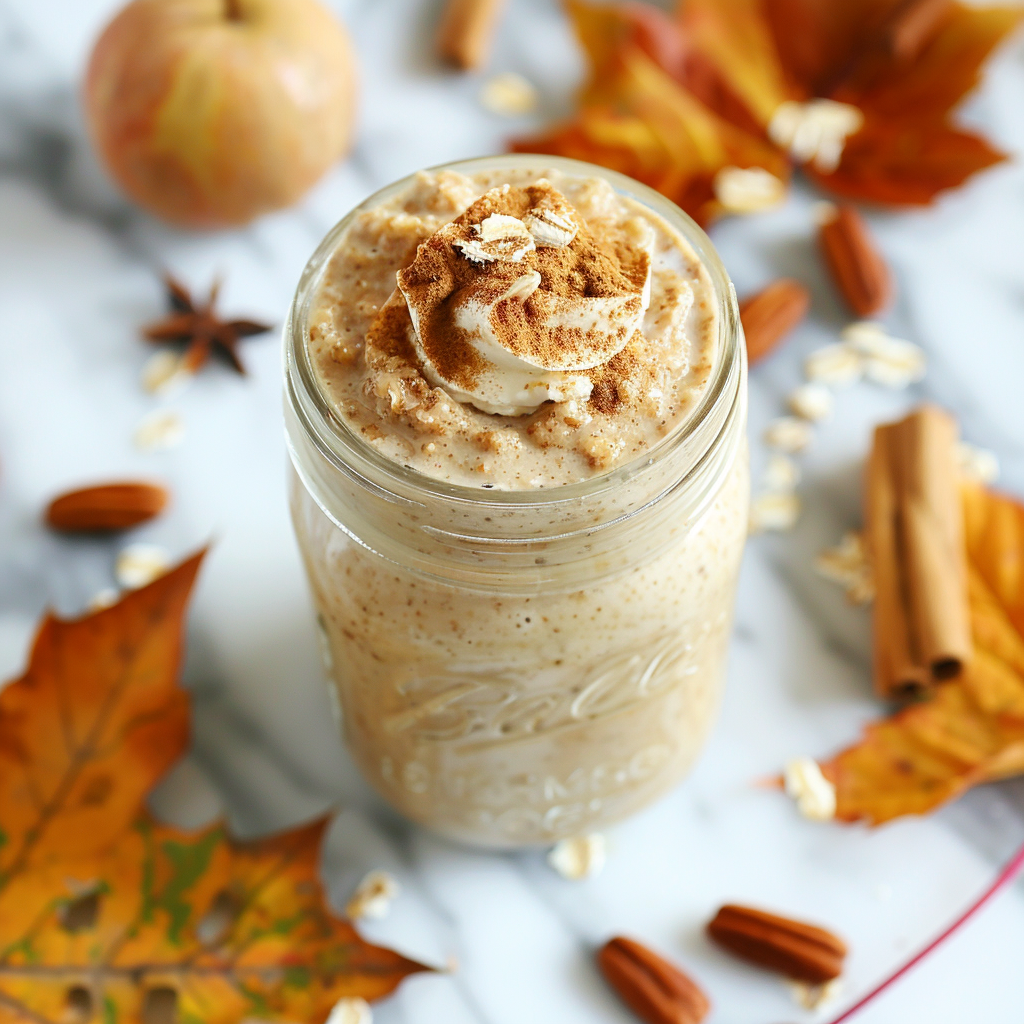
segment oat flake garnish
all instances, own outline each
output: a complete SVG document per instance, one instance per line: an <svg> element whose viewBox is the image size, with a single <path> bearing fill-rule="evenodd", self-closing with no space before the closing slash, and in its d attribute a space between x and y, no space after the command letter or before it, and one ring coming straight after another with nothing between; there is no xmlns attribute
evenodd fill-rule
<svg viewBox="0 0 1024 1024"><path fill-rule="evenodd" d="M865 121L859 107L822 98L816 98L806 102L786 101L778 106L768 126L768 135L775 144L787 150L793 159L799 163L812 163L817 170L823 173L832 173L839 165L847 137L857 132Z"/></svg>
<svg viewBox="0 0 1024 1024"><path fill-rule="evenodd" d="M496 75L486 81L480 91L479 98L481 105L490 112L500 116L511 117L523 116L532 112L538 105L538 92L531 82L518 73L511 72Z"/></svg>
<svg viewBox="0 0 1024 1024"><path fill-rule="evenodd" d="M576 881L596 877L603 868L606 860L606 842L604 836L596 832L587 836L575 837L562 840L548 854L548 863L565 879Z"/></svg>
<svg viewBox="0 0 1024 1024"><path fill-rule="evenodd" d="M956 458L962 475L967 479L986 485L994 484L999 479L1000 469L998 459L994 452L974 446L966 442L958 442L956 449Z"/></svg>
<svg viewBox="0 0 1024 1024"><path fill-rule="evenodd" d="M787 980L787 985L795 1002L804 1009L811 1011L822 1011L842 994L843 986L843 978L835 978L823 984L815 985L800 981Z"/></svg>
<svg viewBox="0 0 1024 1024"><path fill-rule="evenodd" d="M111 587L107 587L96 592L89 600L87 604L87 611L92 613L106 609L116 604L120 596L118 590Z"/></svg>
<svg viewBox="0 0 1024 1024"><path fill-rule="evenodd" d="M785 767L784 772L785 792L796 802L799 812L808 819L820 821L833 820L836 810L836 793L834 785L824 777L817 762L806 756L789 761Z"/></svg>
<svg viewBox="0 0 1024 1024"><path fill-rule="evenodd" d="M768 446L786 453L794 453L802 450L813 440L813 429L807 421L793 416L787 416L776 419L769 424L764 433L764 440Z"/></svg>
<svg viewBox="0 0 1024 1024"><path fill-rule="evenodd" d="M757 495L752 501L749 522L749 532L753 534L771 531L784 531L792 528L798 520L801 510L800 498L794 493L769 493Z"/></svg>
<svg viewBox="0 0 1024 1024"><path fill-rule="evenodd" d="M195 376L184 369L182 357L171 350L160 350L153 354L144 367L142 381L144 389L151 394L166 395L181 389Z"/></svg>
<svg viewBox="0 0 1024 1024"><path fill-rule="evenodd" d="M806 376L812 382L839 388L850 386L860 380L864 371L864 362L859 353L851 346L841 343L834 343L818 349L810 354L805 361L804 368Z"/></svg>
<svg viewBox="0 0 1024 1024"><path fill-rule="evenodd" d="M497 261L520 262L526 254L536 249L535 241L523 221L509 215L492 214L472 227L476 236L469 239L456 239L454 244L466 258L478 263Z"/></svg>
<svg viewBox="0 0 1024 1024"><path fill-rule="evenodd" d="M832 392L822 384L812 382L800 386L791 393L788 399L788 406L794 414L806 420L814 422L826 419L833 413L834 399Z"/></svg>
<svg viewBox="0 0 1024 1024"><path fill-rule="evenodd" d="M134 435L134 444L143 451L151 452L167 450L179 444L184 439L184 422L178 413L167 410L159 410L146 416L139 424Z"/></svg>
<svg viewBox="0 0 1024 1024"><path fill-rule="evenodd" d="M168 571L171 565L170 555L165 549L157 545L142 543L136 543L126 547L118 554L115 564L115 578L120 586L127 589L136 589L147 585Z"/></svg>
<svg viewBox="0 0 1024 1024"><path fill-rule="evenodd" d="M372 1010L367 1001L359 997L344 997L335 1004L330 1013L325 1024L372 1024Z"/></svg>
<svg viewBox="0 0 1024 1024"><path fill-rule="evenodd" d="M824 550L815 558L814 565L817 572L823 577L844 587L848 599L855 604L868 604L874 597L874 586L873 575L867 557L862 535L854 531L848 531L836 547Z"/></svg>
<svg viewBox="0 0 1024 1024"><path fill-rule="evenodd" d="M881 325L867 320L849 325L841 334L843 341L857 352L863 360L865 376L876 383L894 389L902 389L923 378L926 371L926 358L923 349L908 341L890 336Z"/></svg>
<svg viewBox="0 0 1024 1024"><path fill-rule="evenodd" d="M785 197L785 185L779 178L763 168L743 168L728 166L720 169L712 180L715 197L726 211L741 214L758 212L772 208L780 204Z"/></svg>
<svg viewBox="0 0 1024 1024"><path fill-rule="evenodd" d="M395 877L385 870L372 870L359 883L345 908L346 916L353 920L362 918L373 919L382 919L388 914L392 902L399 895L400 886Z"/></svg>
<svg viewBox="0 0 1024 1024"><path fill-rule="evenodd" d="M768 491L788 493L794 491L801 479L801 472L799 466L787 456L779 454L773 454L770 458L761 477L762 486Z"/></svg>

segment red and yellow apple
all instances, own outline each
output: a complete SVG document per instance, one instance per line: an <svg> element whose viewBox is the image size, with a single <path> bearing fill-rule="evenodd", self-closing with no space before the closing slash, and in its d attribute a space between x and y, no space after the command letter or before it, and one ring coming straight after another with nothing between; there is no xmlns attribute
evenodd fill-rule
<svg viewBox="0 0 1024 1024"><path fill-rule="evenodd" d="M295 203L349 147L354 119L355 79L352 49L343 26L316 0L134 0L108 24L91 54L83 95L93 141L112 175L137 203L173 224L189 227L214 227L244 224L260 214Z"/></svg>

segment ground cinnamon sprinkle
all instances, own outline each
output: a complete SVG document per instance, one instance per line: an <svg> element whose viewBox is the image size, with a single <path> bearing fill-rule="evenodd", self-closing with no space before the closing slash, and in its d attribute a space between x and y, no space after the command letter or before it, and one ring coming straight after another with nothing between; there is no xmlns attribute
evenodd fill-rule
<svg viewBox="0 0 1024 1024"><path fill-rule="evenodd" d="M615 359L635 327L635 319L642 311L642 293L649 274L650 252L581 225L568 245L532 245L516 259L494 258L484 264L468 256L458 243L480 242L479 226L490 216L514 218L520 222L539 209L572 210L561 195L547 181L524 187L504 186L490 190L454 221L419 246L414 262L398 273L399 286L417 315L420 345L440 376L460 388L470 390L488 366L457 322L460 307L470 303L492 308L489 321L502 348L536 366L558 370L603 368L599 407L608 408L617 392L612 379L619 369L632 370L631 362ZM583 314L582 300L609 300L601 306L603 329L596 330ZM373 332L400 331L407 337L412 323L399 323L390 313L376 325ZM511 288L529 292L525 301L518 295L502 299Z"/></svg>
<svg viewBox="0 0 1024 1024"><path fill-rule="evenodd" d="M412 325L407 306L403 301L395 301L394 295L382 308L367 333L366 340L367 349L387 358L398 357L408 361L415 361L415 352L411 340Z"/></svg>
<svg viewBox="0 0 1024 1024"><path fill-rule="evenodd" d="M606 414L612 414L623 404L624 392L623 384L635 378L644 365L636 337L629 342L625 348L605 364L588 371L588 375L592 381L594 386L588 403L594 410Z"/></svg>

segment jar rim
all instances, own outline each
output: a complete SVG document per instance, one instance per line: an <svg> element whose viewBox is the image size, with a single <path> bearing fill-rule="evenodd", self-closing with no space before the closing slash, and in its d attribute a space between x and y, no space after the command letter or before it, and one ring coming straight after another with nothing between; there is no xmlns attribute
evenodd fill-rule
<svg viewBox="0 0 1024 1024"><path fill-rule="evenodd" d="M691 217L659 192L623 174L586 162L543 154L515 153L471 158L440 164L423 170L429 173L448 171L470 174L478 171L525 167L541 170L550 167L576 176L604 178L612 187L663 217L695 250L711 280L717 308L715 359L710 378L696 405L684 422L651 448L603 474L547 488L525 489L485 488L438 479L390 459L353 430L336 411L319 384L310 354L308 333L310 306L338 243L355 218L411 184L419 170L373 192L334 225L311 256L301 274L284 331L286 394L300 423L321 454L338 467L371 478L394 494L418 495L499 508L554 508L563 503L598 497L625 484L690 442L723 403L733 403L737 363L746 360L735 290L709 237ZM716 436L707 438L707 448L715 444Z"/></svg>

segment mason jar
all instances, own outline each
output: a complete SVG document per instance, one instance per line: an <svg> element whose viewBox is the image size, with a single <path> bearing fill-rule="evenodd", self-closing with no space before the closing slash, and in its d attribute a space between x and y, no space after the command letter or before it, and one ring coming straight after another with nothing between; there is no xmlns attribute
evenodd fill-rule
<svg viewBox="0 0 1024 1024"><path fill-rule="evenodd" d="M708 237L675 204L630 178L588 164L548 157L508 155L445 165L464 174L513 167L555 168L571 176L598 177L659 215L691 244L710 276L718 309L715 363L706 387L689 419L641 457L590 479L539 490L480 489L427 477L384 456L338 417L318 384L308 351L310 308L328 261L353 218L406 186L407 178L368 198L330 231L302 273L286 328L286 426L292 464L291 510L317 612L327 673L345 739L364 776L389 803L409 818L458 841L498 848L544 845L602 828L642 808L676 784L696 760L714 718L722 689L738 567L747 527L746 358L734 290Z"/></svg>

